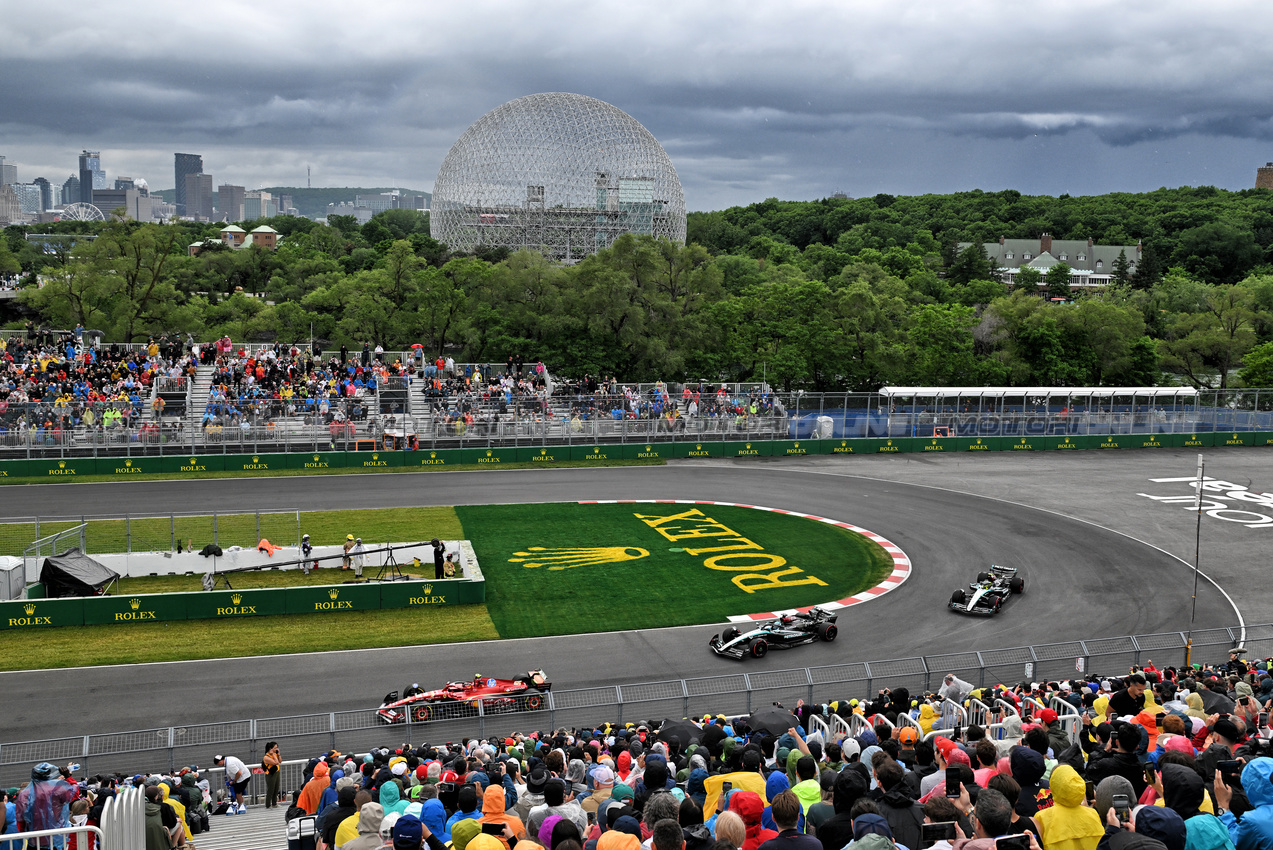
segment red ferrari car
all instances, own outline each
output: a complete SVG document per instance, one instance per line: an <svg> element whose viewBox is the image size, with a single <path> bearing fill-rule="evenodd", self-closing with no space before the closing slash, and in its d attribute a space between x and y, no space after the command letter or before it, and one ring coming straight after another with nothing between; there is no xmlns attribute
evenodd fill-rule
<svg viewBox="0 0 1273 850"><path fill-rule="evenodd" d="M408 712L412 722L426 722L430 720L477 715L480 702L485 714L521 711L538 711L546 706L544 694L552 688L542 670L531 670L526 675L511 679L499 679L475 675L471 680L448 683L438 690L413 692L407 688L407 695L400 698L398 690L386 695L377 713L382 720L390 724L406 722Z"/></svg>

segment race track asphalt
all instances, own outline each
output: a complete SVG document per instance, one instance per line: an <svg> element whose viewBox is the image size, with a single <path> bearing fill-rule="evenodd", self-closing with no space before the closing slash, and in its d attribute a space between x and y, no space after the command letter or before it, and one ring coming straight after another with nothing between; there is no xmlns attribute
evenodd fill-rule
<svg viewBox="0 0 1273 850"><path fill-rule="evenodd" d="M681 499L743 502L821 515L860 525L891 539L911 557L915 573L901 588L840 615L841 639L747 661L746 670L778 669L1183 629L1188 625L1190 566L1148 542L1181 555L1180 516L1162 513L1170 522L1138 524L1136 511L1161 509L1156 503L1134 498L1148 476L1192 473L1191 453L1081 453L1073 457L813 458L796 461L678 462L662 467L467 472L6 487L0 518L54 514L350 508L616 499ZM6 706L5 741L374 707L382 694L413 680L428 686L479 672L494 676L543 667L558 689L735 673L742 665L712 656L705 645L717 626L406 648L0 674ZM1028 592L994 619L965 618L944 609L952 590L993 562L1022 565ZM1199 628L1234 625L1235 609L1214 586L1201 583L1195 620ZM1273 453L1243 448L1243 463L1257 462L1273 478ZM1090 491L1080 508L1055 495L1083 487ZM641 605L639 587L615 604ZM1259 542L1244 539L1233 545L1259 551ZM594 614L578 612L585 626Z"/></svg>

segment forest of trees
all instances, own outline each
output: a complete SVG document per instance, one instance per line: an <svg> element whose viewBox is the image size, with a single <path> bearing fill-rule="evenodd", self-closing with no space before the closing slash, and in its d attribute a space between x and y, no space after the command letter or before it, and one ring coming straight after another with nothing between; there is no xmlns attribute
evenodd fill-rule
<svg viewBox="0 0 1273 850"><path fill-rule="evenodd" d="M960 385L1148 385L1180 381L1200 386L1273 386L1273 191L1230 192L1206 187L1076 198L1030 197L1013 191L792 202L772 200L722 211L690 214L687 246L623 236L611 249L572 266L557 266L536 253L495 250L457 256L428 235L428 216L407 210L387 210L360 227L352 217L336 217L327 225L289 216L241 224L247 229L267 222L283 236L278 251L210 249L188 258L188 244L217 234L220 226L185 222L163 225L118 221L7 228L0 242L0 274L23 274L22 306L50 326L100 328L109 339L138 340L164 331L252 340L308 341L359 346L365 339L399 350L416 343L462 360L502 361L512 354L546 362L565 375L612 374L624 379L766 380L783 388L871 390L885 384ZM1144 246L1143 260L1135 270L1115 269L1116 284L1068 303L1050 302L1046 290L1007 292L979 245L1002 237L1036 238L1045 231L1058 238ZM27 231L96 233L67 251L42 252L24 239ZM1064 291L1064 272L1044 278L1053 292Z"/></svg>

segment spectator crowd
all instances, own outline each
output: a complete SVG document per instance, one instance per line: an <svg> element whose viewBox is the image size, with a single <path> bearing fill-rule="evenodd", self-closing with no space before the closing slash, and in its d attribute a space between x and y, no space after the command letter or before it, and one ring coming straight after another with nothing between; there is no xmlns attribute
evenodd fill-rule
<svg viewBox="0 0 1273 850"><path fill-rule="evenodd" d="M1273 846L1273 759L1267 715L1273 695L1269 660L1250 664L1235 650L1224 664L1186 668L1135 667L1125 676L978 688L949 674L936 693L911 695L906 688L883 689L874 697L759 711L748 718L712 718L513 733L503 738L377 748L360 756L330 750L309 759L284 815L300 838L311 832L317 848L431 850L769 850L994 850L1001 844L1033 850L1265 850ZM124 783L146 786L146 850L187 845L220 814L242 813L251 772L237 757L216 755L225 770L228 801L192 765L171 775L74 777L75 765L38 764L27 786L6 791L2 835L74 822L92 824L104 800ZM994 724L942 727L951 705L1011 705ZM267 807L279 804L279 750L271 741L266 755ZM1058 711L1042 704L1082 718L1067 730Z"/></svg>

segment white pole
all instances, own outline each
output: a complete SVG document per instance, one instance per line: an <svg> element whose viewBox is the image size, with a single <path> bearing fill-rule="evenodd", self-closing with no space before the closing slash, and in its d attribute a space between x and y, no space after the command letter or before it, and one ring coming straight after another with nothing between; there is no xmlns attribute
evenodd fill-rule
<svg viewBox="0 0 1273 850"><path fill-rule="evenodd" d="M1200 536L1202 509L1202 495L1205 465L1203 455L1199 452L1197 464L1197 475L1194 511L1195 509L1196 516L1194 579L1190 623L1186 649L1186 666L1191 665L1192 645L1192 635L1195 617L1200 555Z"/></svg>

